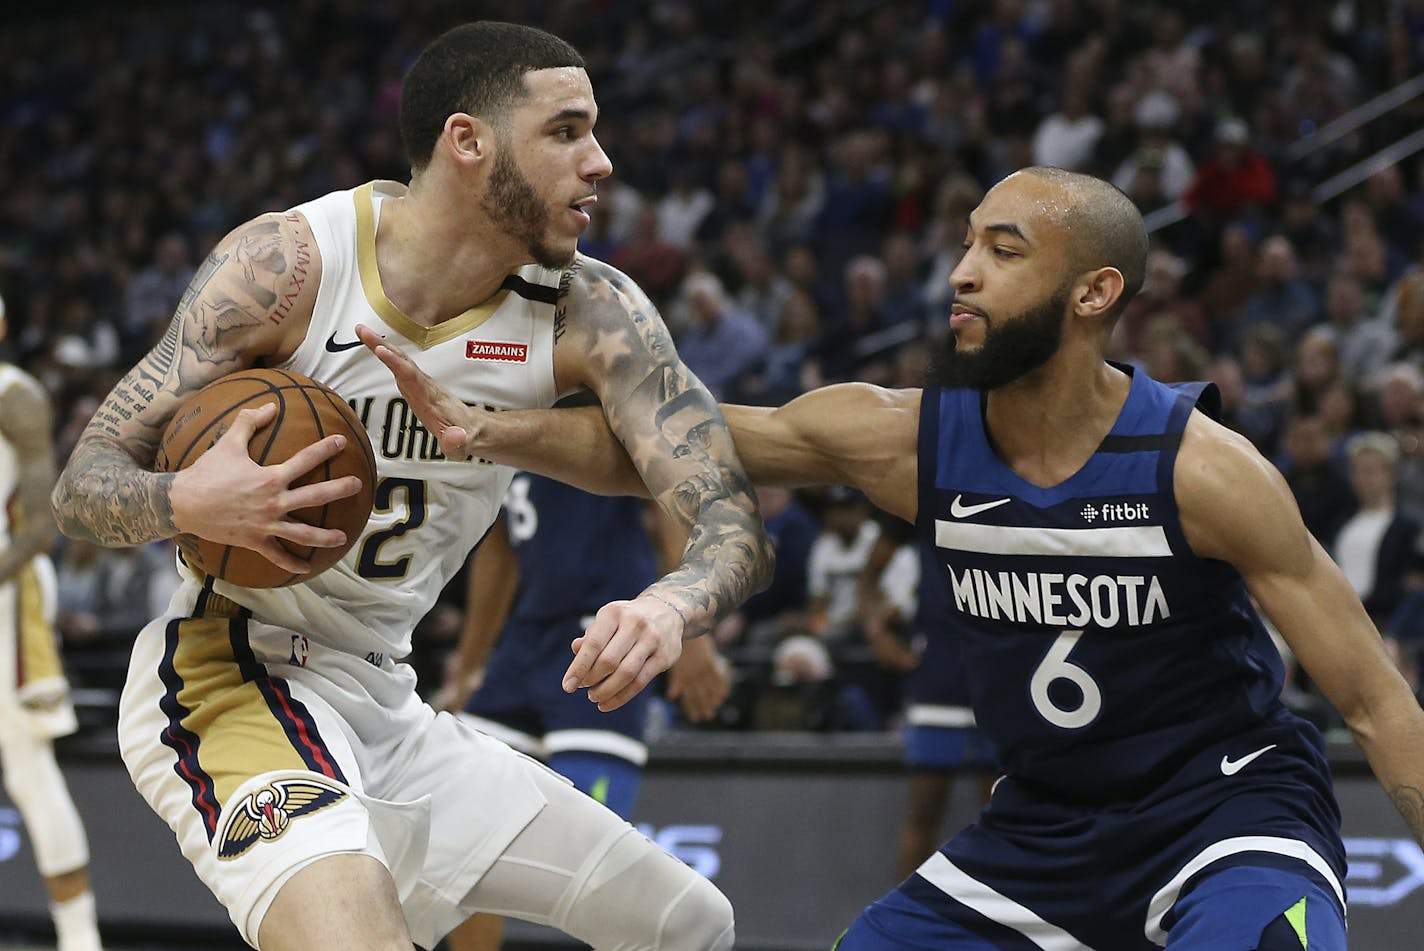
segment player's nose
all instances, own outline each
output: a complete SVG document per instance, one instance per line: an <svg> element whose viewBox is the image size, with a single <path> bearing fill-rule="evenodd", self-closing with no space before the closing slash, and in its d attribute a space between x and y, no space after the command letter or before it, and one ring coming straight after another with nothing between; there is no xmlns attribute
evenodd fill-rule
<svg viewBox="0 0 1424 951"><path fill-rule="evenodd" d="M590 135L589 140L591 147L580 169L580 174L585 180L592 181L608 177L612 173L613 167L611 160L598 142L596 138Z"/></svg>

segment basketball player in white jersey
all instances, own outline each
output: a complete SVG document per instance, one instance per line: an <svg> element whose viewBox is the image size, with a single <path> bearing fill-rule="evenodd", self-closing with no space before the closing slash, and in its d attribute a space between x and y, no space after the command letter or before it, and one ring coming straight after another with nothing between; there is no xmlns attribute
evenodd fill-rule
<svg viewBox="0 0 1424 951"><path fill-rule="evenodd" d="M410 186L380 181L252 220L225 237L198 271L164 339L114 388L80 439L52 498L64 532L118 547L186 533L255 549L293 572L306 564L283 546L338 546L343 534L293 521L291 511L353 494L355 478L290 486L340 447L341 436L327 437L280 465L259 468L247 454L248 439L276 410L245 410L211 450L178 475L150 471L160 435L184 397L224 374L259 364L307 374L334 387L365 421L377 458L374 513L340 564L303 584L265 591L239 588L189 570L166 615L147 626L136 642L120 713L120 745L131 776L249 943L264 950L428 948L471 913L488 912L550 924L600 949L730 949L732 908L718 890L550 770L421 703L404 657L415 625L491 523L513 471L474 459L445 457L355 331L360 324L400 346L463 401L493 409L550 406L562 393L591 389L658 498L692 533L680 566L633 598L604 607L579 643L563 685L605 708L622 703L678 658L682 639L699 635L767 580L771 554L753 499L714 401L677 357L666 328L645 295L619 271L575 253L598 182L612 167L592 133L598 110L579 54L563 40L531 28L485 21L452 29L424 50L403 82L400 124L413 166Z"/></svg>
<svg viewBox="0 0 1424 951"><path fill-rule="evenodd" d="M53 740L78 729L59 655L55 627L55 571L48 553L56 537L47 498L56 478L51 440L52 415L48 396L37 381L14 365L0 362L0 499L6 503L0 507L0 774L6 793L22 815L50 901L60 951L93 951L101 947L87 869L89 858L86 834L54 755ZM0 299L0 340L6 332L4 302Z"/></svg>

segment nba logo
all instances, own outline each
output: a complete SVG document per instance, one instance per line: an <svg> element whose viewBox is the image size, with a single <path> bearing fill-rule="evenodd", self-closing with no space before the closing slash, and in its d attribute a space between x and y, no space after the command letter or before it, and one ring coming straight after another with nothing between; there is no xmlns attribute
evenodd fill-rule
<svg viewBox="0 0 1424 951"><path fill-rule="evenodd" d="M290 665L306 668L309 652L309 641L305 635L294 634L291 638L291 654L289 661Z"/></svg>

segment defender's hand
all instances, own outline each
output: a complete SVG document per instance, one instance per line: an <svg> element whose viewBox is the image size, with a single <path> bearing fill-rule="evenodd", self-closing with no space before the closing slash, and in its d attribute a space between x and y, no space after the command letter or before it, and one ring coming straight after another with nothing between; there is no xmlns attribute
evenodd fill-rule
<svg viewBox="0 0 1424 951"><path fill-rule="evenodd" d="M485 674L485 667L480 667L470 671L463 670L458 663L458 656L453 654L445 667L444 682L431 699L430 704L435 710L458 714L462 712L470 699L482 686Z"/></svg>
<svg viewBox="0 0 1424 951"><path fill-rule="evenodd" d="M421 369L400 349L386 342L383 337L364 325L358 324L355 329L357 336L393 374L400 392L425 428L436 435L444 455L451 460L462 460L471 456L470 443L480 411L463 403Z"/></svg>
<svg viewBox="0 0 1424 951"><path fill-rule="evenodd" d="M679 701L686 716L693 722L702 722L712 719L728 696L731 688L730 664L716 652L710 634L685 641L681 658L670 668L667 689L667 698Z"/></svg>
<svg viewBox="0 0 1424 951"><path fill-rule="evenodd" d="M170 495L174 525L182 532L216 542L255 550L283 569L296 573L306 572L310 565L277 542L281 538L300 547L332 548L346 543L345 532L313 526L291 518L292 511L325 504L357 494L362 483L355 475L292 488L293 483L339 453L347 443L343 435L333 435L305 447L283 463L261 467L250 457L249 444L256 431L276 419L276 403L239 411L231 427L189 467L175 474Z"/></svg>
<svg viewBox="0 0 1424 951"><path fill-rule="evenodd" d="M564 691L572 693L580 687L589 687L589 697L603 713L616 709L632 698L656 676L676 662L682 651L683 621L676 609L659 597L646 593L631 601L615 601L604 606L581 636L570 645L576 656L567 671L562 683Z"/></svg>

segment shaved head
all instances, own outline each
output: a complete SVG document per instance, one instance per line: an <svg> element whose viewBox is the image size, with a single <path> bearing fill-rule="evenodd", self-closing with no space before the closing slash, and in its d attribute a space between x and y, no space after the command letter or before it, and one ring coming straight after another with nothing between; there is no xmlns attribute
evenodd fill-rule
<svg viewBox="0 0 1424 951"><path fill-rule="evenodd" d="M1086 271L1112 266L1122 274L1125 288L1113 311L1115 317L1143 286L1149 242L1142 216L1130 198L1111 183L1095 177L1052 167L1030 167L1015 174L1035 177L1054 186L1062 195L1060 223L1071 238L1067 251L1068 279Z"/></svg>

